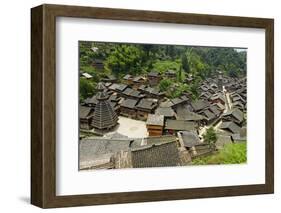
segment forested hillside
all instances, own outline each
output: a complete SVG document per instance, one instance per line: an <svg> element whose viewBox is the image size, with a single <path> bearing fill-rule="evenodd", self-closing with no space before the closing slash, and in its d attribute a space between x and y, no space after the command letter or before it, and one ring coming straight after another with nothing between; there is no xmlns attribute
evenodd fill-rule
<svg viewBox="0 0 281 213"><path fill-rule="evenodd" d="M167 78L162 80L159 85L160 90L170 92L167 96L175 97L179 96L183 91L190 91L195 99L197 96L197 89L200 82L208 77L217 77L217 70L223 71L225 75L233 77L246 76L246 51L241 49L227 48L194 47L186 46L164 45L138 44L127 44L111 43L89 42L79 42L80 72L86 72L93 76L90 81L80 77L80 101L93 94L96 83L107 75L113 75L121 80L123 76L127 74L135 75L144 75L152 71L158 72L162 74L168 70L172 70L176 72L177 78L172 80ZM94 60L99 60L103 62L104 67L103 71L98 71L93 65ZM192 76L192 82L186 84L185 78Z"/></svg>

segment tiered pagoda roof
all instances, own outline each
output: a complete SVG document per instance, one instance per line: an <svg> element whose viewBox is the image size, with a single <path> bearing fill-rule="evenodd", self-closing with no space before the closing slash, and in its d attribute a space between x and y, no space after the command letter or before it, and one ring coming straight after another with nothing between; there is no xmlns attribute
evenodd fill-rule
<svg viewBox="0 0 281 213"><path fill-rule="evenodd" d="M108 95L104 92L105 88L106 87L102 84L104 83L99 83L96 88L98 91L96 98L97 96L97 104L96 104L91 125L95 128L101 130L110 129L117 125L118 119L118 117L116 113L111 105L109 100L108 99Z"/></svg>

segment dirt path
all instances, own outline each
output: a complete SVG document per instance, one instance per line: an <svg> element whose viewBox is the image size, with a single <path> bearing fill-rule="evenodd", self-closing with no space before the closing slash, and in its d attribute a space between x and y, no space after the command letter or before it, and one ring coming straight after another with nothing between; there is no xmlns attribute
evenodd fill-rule
<svg viewBox="0 0 281 213"><path fill-rule="evenodd" d="M226 87L223 87L223 91L225 98L226 102L225 103L225 111L223 112L226 112L230 110L231 110L232 106L232 104L229 93L225 88Z"/></svg>

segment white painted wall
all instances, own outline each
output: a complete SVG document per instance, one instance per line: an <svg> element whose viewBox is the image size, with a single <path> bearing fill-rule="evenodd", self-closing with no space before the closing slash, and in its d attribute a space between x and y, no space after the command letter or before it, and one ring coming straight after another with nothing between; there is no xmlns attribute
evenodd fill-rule
<svg viewBox="0 0 281 213"><path fill-rule="evenodd" d="M1 144L0 153L1 163L0 188L1 212L8 212L16 210L23 212L37 212L41 210L28 204L29 200L30 176L30 88L30 8L45 2L37 0L17 1L15 0L1 1L0 14L1 32L0 37L1 57L1 63L0 94L2 99L0 114ZM66 0L57 1L51 0L47 2L50 3L112 7L183 12L217 14L224 15L232 15L275 18L275 89L276 93L275 97L276 109L280 109L281 99L279 92L281 89L280 79L280 61L278 60L281 56L280 40L281 20L279 1L273 0L253 1L237 0L233 1L225 0L166 0L143 0L139 1L121 0L117 1L109 0L84 1ZM243 212L264 211L277 212L280 205L281 192L281 188L279 180L281 175L280 166L281 157L280 152L281 148L279 142L281 138L280 130L281 112L275 109L275 151L276 170L275 175L276 182L274 195L265 195L191 200L148 203L76 208L68 208L67 211L72 212L113 212L151 211L172 212L202 212L211 211L232 213ZM67 209L58 209L49 211L63 212Z"/></svg>

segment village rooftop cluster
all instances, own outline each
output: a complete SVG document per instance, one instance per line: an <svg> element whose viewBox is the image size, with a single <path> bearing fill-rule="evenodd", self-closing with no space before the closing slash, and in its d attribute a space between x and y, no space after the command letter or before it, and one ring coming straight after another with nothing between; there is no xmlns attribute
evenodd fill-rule
<svg viewBox="0 0 281 213"><path fill-rule="evenodd" d="M189 165L193 158L209 155L229 143L238 143L246 140L246 117L247 101L246 77L240 78L232 78L224 75L219 70L213 78L208 78L201 83L198 89L200 93L199 99L192 101L191 94L187 92L178 98L170 99L166 97L165 92L160 92L157 86L162 78L177 78L174 70L168 70L163 74L153 71L144 76L138 76L126 75L119 81L114 77L110 75L98 83L96 94L83 101L80 105L80 170L91 169L135 168L171 166ZM115 131L119 124L118 121L122 116L132 120L139 120L145 122L147 133L146 137L129 137ZM205 143L202 136L211 125L215 129L219 140L214 144ZM80 73L80 78L92 78L88 73ZM185 80L188 85L193 79L190 74Z"/></svg>

